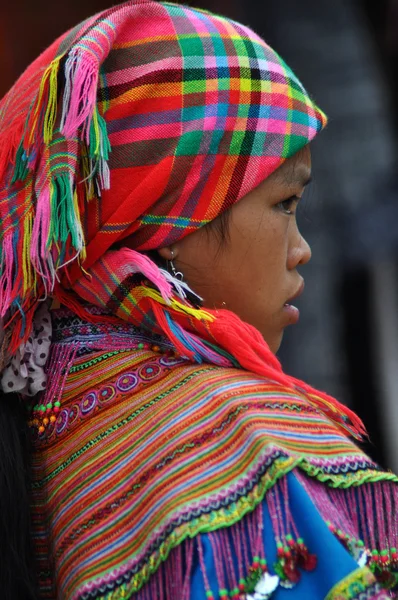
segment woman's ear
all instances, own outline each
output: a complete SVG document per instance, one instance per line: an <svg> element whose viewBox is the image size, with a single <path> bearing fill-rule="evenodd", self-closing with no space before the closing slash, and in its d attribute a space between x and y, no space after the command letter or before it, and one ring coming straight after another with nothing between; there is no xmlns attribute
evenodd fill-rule
<svg viewBox="0 0 398 600"><path fill-rule="evenodd" d="M170 261L176 259L178 255L178 250L174 247L167 246L157 250L158 254L165 260Z"/></svg>

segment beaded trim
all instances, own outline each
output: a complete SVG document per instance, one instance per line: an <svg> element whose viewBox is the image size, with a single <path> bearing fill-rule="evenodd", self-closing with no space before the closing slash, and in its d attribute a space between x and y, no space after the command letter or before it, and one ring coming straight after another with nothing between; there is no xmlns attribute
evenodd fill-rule
<svg viewBox="0 0 398 600"><path fill-rule="evenodd" d="M57 380L58 377L65 379L72 369L72 367L79 345L73 345L73 351L68 353L66 345L60 345L60 350L55 351L56 357L53 356L49 364L48 373L52 373L52 378L58 383L57 388L57 395L55 400L46 401L51 395L51 381L48 392L43 395L42 401L37 403L31 407L31 418L29 421L29 426L37 430L39 435L44 435L47 427L51 424L54 425L61 408L61 403L60 399L62 392L63 386L58 387L59 383ZM152 352L158 354L166 354L175 356L175 352L169 348L163 349L160 345L144 342L130 345L128 349L143 352Z"/></svg>

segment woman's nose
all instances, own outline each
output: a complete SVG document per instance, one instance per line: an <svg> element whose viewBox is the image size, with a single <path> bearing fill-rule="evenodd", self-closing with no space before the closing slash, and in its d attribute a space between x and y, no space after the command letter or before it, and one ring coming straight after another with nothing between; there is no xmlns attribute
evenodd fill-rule
<svg viewBox="0 0 398 600"><path fill-rule="evenodd" d="M305 264L309 262L312 256L312 253L311 248L309 244L305 238L300 234L301 241L300 248L302 255L300 262L300 264Z"/></svg>
<svg viewBox="0 0 398 600"><path fill-rule="evenodd" d="M295 242L290 251L288 259L288 268L293 269L300 265L306 265L310 260L312 255L311 248L309 244L305 238L298 231L298 238Z"/></svg>

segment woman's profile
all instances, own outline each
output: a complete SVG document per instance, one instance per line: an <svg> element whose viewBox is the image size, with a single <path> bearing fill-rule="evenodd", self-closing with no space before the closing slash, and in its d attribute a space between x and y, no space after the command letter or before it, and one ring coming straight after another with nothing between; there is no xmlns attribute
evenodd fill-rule
<svg viewBox="0 0 398 600"><path fill-rule="evenodd" d="M301 268L311 260L311 249L297 227L296 211L311 176L310 142L326 124L326 117L279 55L248 27L202 10L156 0L132 0L95 15L62 36L31 65L0 103L0 482L0 581L5 599L102 600L308 600L384 600L397 596L398 566L397 477L374 463L358 446L366 431L358 416L335 399L286 374L275 356L286 328L300 318L294 301L305 290Z"/></svg>

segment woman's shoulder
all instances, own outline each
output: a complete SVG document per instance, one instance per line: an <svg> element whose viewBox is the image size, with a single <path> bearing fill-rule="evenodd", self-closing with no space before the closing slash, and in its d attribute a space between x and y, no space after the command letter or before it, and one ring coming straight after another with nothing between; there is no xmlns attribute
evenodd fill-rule
<svg viewBox="0 0 398 600"><path fill-rule="evenodd" d="M348 440L346 432L317 405L306 391L298 386L285 384L254 374L242 369L219 367L212 365L196 365L190 364L179 366L179 375L184 382L188 376L191 382L191 393L186 394L186 401L191 403L193 411L203 403L227 410L236 410L252 419L268 422L268 431L276 429L280 432L289 429L290 434L295 430L299 431L302 439L306 430L310 436L314 433L319 437L330 438L334 436Z"/></svg>
<svg viewBox="0 0 398 600"><path fill-rule="evenodd" d="M195 422L217 434L221 446L233 437L235 443L241 447L250 448L253 444L265 457L278 456L278 463L281 469L296 466L302 471L318 480L334 486L346 485L348 481L357 486L367 480L382 478L392 479L364 452L344 427L331 417L301 388L282 384L239 369L189 365L188 370L192 376L192 393L183 396L190 415L189 426L194 428Z"/></svg>
<svg viewBox="0 0 398 600"><path fill-rule="evenodd" d="M294 402L301 404L311 405L305 391L297 387L290 386L279 382L256 374L241 368L227 367L223 367L202 363L200 365L181 361L178 365L182 373L188 371L193 374L195 383L200 386L203 380L207 381L210 385L206 392L213 396L219 397L225 395L240 397L243 399L263 397L267 398L271 401L286 400L287 403Z"/></svg>

